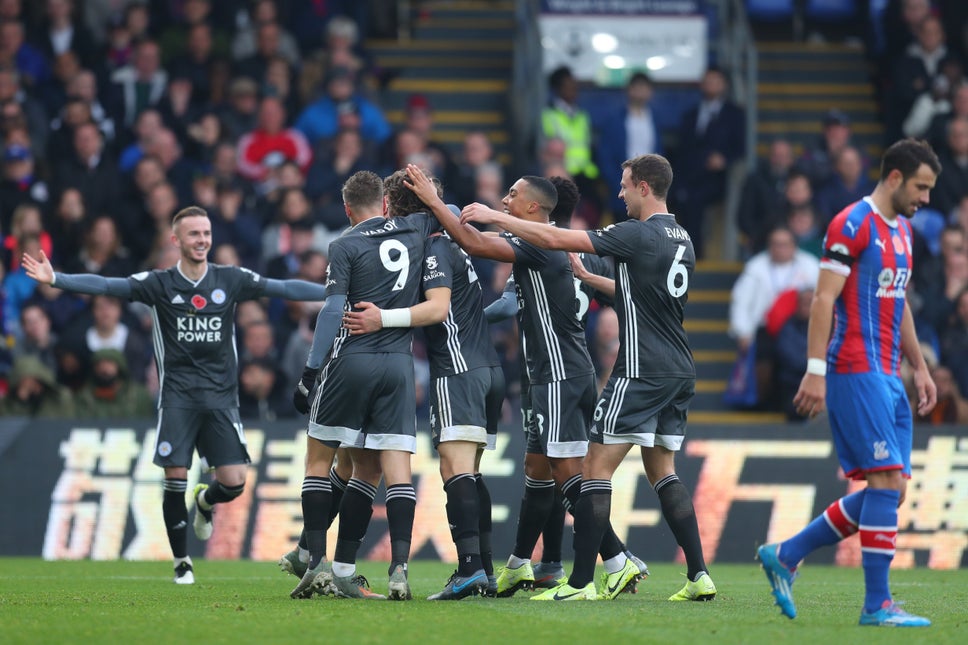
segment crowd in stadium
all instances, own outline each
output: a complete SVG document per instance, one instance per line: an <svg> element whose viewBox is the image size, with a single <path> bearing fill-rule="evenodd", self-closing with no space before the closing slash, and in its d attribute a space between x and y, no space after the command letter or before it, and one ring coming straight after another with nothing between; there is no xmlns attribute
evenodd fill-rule
<svg viewBox="0 0 968 645"><path fill-rule="evenodd" d="M513 160L514 168L502 166L485 132L472 131L454 150L434 142L434 105L422 94L408 98L403 126L391 127L380 100L389 75L367 55L363 40L381 27L365 2L66 0L0 0L0 130L2 137L0 200L0 319L5 346L0 347L0 409L6 414L65 416L151 416L158 385L152 355L150 311L110 297L81 298L32 281L20 267L20 254L44 251L59 270L117 277L173 264L178 254L169 242L172 213L192 203L207 209L213 222L213 262L240 265L273 278L325 279L328 245L348 224L338 191L344 180L361 169L386 175L412 161L443 180L447 201L461 205L477 200L497 208L515 173L571 176L584 196L572 226L593 227L624 217L616 192L621 160L646 152L668 153L677 175L669 205L692 236L698 257L703 257L703 217L724 198L729 167L745 156L744 110L729 99L729 74L713 66L702 76L698 104L682 112L677 127L658 126L651 109L653 81L636 73L606 116L593 119L579 106L579 84L566 68L549 75L549 104L541 116L542 142L534 160ZM965 76L965 3L889 2L872 56L878 63L886 137L916 136L930 139L945 167L930 206L915 217L918 246L912 300L920 335L937 356L936 381L947 381L951 404L938 406L937 421L961 413L968 388L968 88ZM818 254L825 224L845 205L869 193L876 175L868 152L851 144L849 116L834 108L824 117L817 146L800 151L782 138L772 142L760 168L751 169L742 190L739 220L748 271L762 271L775 295L801 288L789 266L793 248L782 258L773 257L772 230L787 228L802 252ZM288 397L304 366L319 304L271 300L238 307L241 416L268 419L296 416ZM755 281L740 279L733 298L755 294L758 310L739 306L746 320L731 319L731 331L742 351L766 325L773 302ZM608 372L618 333L606 309L589 326L589 348L603 374ZM517 334L511 321L491 327L510 382L519 374ZM509 267L483 261L477 266L490 299L499 298ZM772 331L802 321L788 296L786 319Z"/></svg>

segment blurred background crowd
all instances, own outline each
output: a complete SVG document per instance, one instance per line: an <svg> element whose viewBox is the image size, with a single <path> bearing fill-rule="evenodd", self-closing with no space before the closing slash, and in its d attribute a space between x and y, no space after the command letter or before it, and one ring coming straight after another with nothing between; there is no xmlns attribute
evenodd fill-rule
<svg viewBox="0 0 968 645"><path fill-rule="evenodd" d="M397 124L389 120L383 94L394 74L367 52L366 39L397 37L398 3L378 0L0 0L0 325L0 413L55 416L150 416L157 391L149 310L109 297L82 298L31 281L20 268L20 255L44 250L58 270L117 276L174 265L178 254L169 242L172 213L190 204L202 205L213 219L213 262L244 266L273 278L324 280L328 243L347 226L339 191L344 179L363 169L386 175L412 161L441 178L447 201L463 206L475 200L498 208L507 188L521 173L572 177L583 195L570 225L587 229L624 219L624 205L617 195L622 160L653 151L669 156L676 174L669 206L691 233L699 258L714 257L715 219L736 166L748 155L746 107L734 99L731 71L712 64L675 105L646 72L629 73L622 89L604 94L563 67L534 74L548 89L531 155L513 159L497 153L490 133L471 129L458 141L439 140L430 96L409 94ZM864 0L838 19L811 26L789 38L834 40L864 49L878 88L885 145L905 135L928 138L940 155L944 169L929 206L915 216L917 269L909 296L938 379L952 399L937 419L968 418L968 211L968 80L965 76L968 1ZM744 170L737 219L736 255L745 263L732 291L728 330L740 361L750 356L756 398L742 405L783 410L805 366L805 323L824 227L841 208L869 193L877 177L875 151L855 143L849 113L833 104L816 126L817 140L806 146L778 134L763 149L758 165ZM320 304L270 300L240 305L237 318L242 416L255 420L296 416L288 397L302 370ZM588 343L603 379L609 371L618 337L613 311L595 306ZM519 367L516 330L512 321L491 326L514 396ZM510 267L474 260L490 301L500 295ZM757 7L778 4L745 0L754 31L783 30L788 23ZM428 378L420 340L415 344L419 388ZM433 12L434 1L406 3L417 15Z"/></svg>

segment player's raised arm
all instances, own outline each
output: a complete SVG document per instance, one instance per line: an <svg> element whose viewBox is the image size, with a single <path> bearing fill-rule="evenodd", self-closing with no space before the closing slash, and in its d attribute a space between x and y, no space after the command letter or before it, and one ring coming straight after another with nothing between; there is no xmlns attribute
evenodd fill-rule
<svg viewBox="0 0 968 645"><path fill-rule="evenodd" d="M41 283L48 284L67 291L92 295L110 295L123 298L129 298L131 294L130 284L127 278L108 278L94 274L66 274L54 271L50 262L43 250L39 251L39 260L25 253L22 257L22 263L28 276Z"/></svg>
<svg viewBox="0 0 968 645"><path fill-rule="evenodd" d="M495 225L514 235L542 248L556 250L561 250L590 253L596 253L586 231L579 231L554 227L540 222L527 221L494 210L482 204L474 203L463 208L460 222L466 225L472 222Z"/></svg>
<svg viewBox="0 0 968 645"><path fill-rule="evenodd" d="M343 326L350 331L351 336L375 332L387 327L420 327L432 325L446 320L450 305L451 289L446 287L438 287L425 291L425 300L408 308L382 309L369 302L356 303L353 311L345 312L343 316Z"/></svg>
<svg viewBox="0 0 968 645"><path fill-rule="evenodd" d="M419 167L413 164L408 164L406 171L410 181L403 184L415 193L428 207L454 241L470 255L506 262L512 262L516 259L514 252L507 241L494 236L486 235L472 226L464 226L447 207L437 194L436 188Z"/></svg>

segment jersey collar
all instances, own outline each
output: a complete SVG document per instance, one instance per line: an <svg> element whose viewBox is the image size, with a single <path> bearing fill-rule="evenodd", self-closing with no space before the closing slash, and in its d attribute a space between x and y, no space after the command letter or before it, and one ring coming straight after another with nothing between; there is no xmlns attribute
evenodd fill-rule
<svg viewBox="0 0 968 645"><path fill-rule="evenodd" d="M878 209L872 198L869 196L865 196L863 199L871 208L882 220L886 224L890 227L896 229L899 225L897 217L893 220L892 220L883 215Z"/></svg>
<svg viewBox="0 0 968 645"><path fill-rule="evenodd" d="M181 262L180 258L176 264L176 269L179 275L180 275L188 282L194 287L197 287L204 279L207 275L209 269L209 265L210 264L206 263L206 269L202 276L196 281L191 279L182 271L181 266Z"/></svg>

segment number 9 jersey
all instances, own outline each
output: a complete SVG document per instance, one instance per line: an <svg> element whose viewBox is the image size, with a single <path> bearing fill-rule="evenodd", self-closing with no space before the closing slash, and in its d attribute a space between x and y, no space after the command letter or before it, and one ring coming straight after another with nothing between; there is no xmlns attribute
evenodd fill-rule
<svg viewBox="0 0 968 645"><path fill-rule="evenodd" d="M347 311L360 302L370 302L382 309L407 308L417 304L420 295L426 237L440 229L436 218L425 213L415 213L407 216L390 218L374 217L359 223L345 232L330 244L326 286L328 295L345 295ZM332 348L332 358L348 353L411 353L412 328L385 328L375 333L351 336L345 328L341 328Z"/></svg>
<svg viewBox="0 0 968 645"><path fill-rule="evenodd" d="M597 255L614 257L616 286L614 306L618 317L620 346L612 376L633 378L660 377L695 378L695 368L686 333L683 327L684 308L688 298L688 288L695 266L695 254L691 238L671 214L654 214L644 221L629 220L587 233Z"/></svg>

